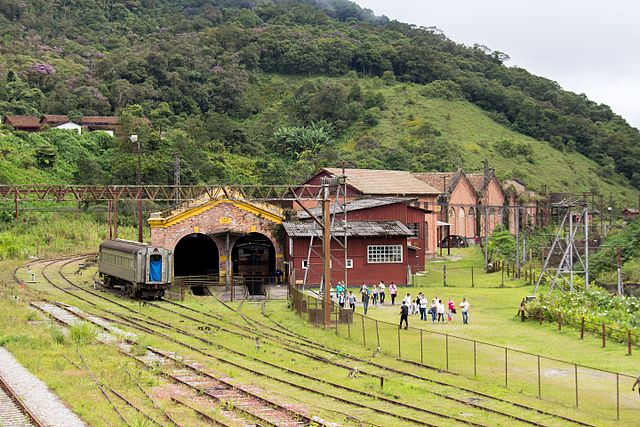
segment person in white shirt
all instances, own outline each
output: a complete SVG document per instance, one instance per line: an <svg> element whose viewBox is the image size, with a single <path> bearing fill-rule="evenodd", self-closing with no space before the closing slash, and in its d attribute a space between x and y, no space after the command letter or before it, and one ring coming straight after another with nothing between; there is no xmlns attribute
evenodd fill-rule
<svg viewBox="0 0 640 427"><path fill-rule="evenodd" d="M462 314L463 324L468 324L468 318L469 304L466 300L466 298L463 298L461 304L460 302L460 306Z"/></svg>
<svg viewBox="0 0 640 427"><path fill-rule="evenodd" d="M392 305L395 305L395 301L397 294L397 285L393 282L391 282L389 286L389 292L391 297L392 303Z"/></svg>
<svg viewBox="0 0 640 427"><path fill-rule="evenodd" d="M385 286L384 281L380 281L379 286L378 284L379 292L379 301L381 305L384 304L385 298Z"/></svg>
<svg viewBox="0 0 640 427"><path fill-rule="evenodd" d="M410 293L407 293L405 297L404 297L402 301L407 307L411 307L412 301L412 297L411 299Z"/></svg>
<svg viewBox="0 0 640 427"><path fill-rule="evenodd" d="M438 323L442 322L443 324L445 323L444 316L445 311L445 307L441 300L438 300L437 305L437 321Z"/></svg>

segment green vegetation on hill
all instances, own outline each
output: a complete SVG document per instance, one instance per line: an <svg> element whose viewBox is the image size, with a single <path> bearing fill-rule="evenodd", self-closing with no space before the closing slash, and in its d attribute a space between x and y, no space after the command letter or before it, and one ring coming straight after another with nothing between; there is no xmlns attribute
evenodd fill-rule
<svg viewBox="0 0 640 427"><path fill-rule="evenodd" d="M489 156L501 176L518 176L539 189L545 183L553 190L597 190L618 193L620 198L633 199L628 188L640 185L640 134L607 107L561 89L555 82L504 65L507 55L481 46L467 47L453 42L435 28L418 28L377 16L346 0L258 0L164 0L112 1L79 0L68 2L11 0L0 4L0 23L5 31L0 44L0 113L115 114L124 110L149 117L158 132L142 132L145 183L172 183L175 156L181 156L182 183L226 181L272 183L302 179L319 166L335 165L337 158L355 166L424 170L444 170L459 166L478 170L480 160ZM93 165L94 181L131 182L133 150L122 143L114 152L119 161Z"/></svg>

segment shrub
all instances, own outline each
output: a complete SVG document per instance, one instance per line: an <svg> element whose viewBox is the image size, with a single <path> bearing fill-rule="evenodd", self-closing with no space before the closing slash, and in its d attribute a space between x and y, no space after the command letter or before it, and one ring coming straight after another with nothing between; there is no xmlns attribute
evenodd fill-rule
<svg viewBox="0 0 640 427"><path fill-rule="evenodd" d="M80 322L75 324L70 327L70 337L72 341L75 345L81 346L91 344L96 341L97 334L97 330L93 326L86 322Z"/></svg>
<svg viewBox="0 0 640 427"><path fill-rule="evenodd" d="M65 335L63 330L59 328L55 327L51 329L50 334L52 339L55 344L63 345L66 341L66 335Z"/></svg>

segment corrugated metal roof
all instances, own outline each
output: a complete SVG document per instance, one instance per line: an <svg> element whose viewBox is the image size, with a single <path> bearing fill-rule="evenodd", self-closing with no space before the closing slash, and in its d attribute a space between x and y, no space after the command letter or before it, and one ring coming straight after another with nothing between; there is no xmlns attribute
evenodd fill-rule
<svg viewBox="0 0 640 427"><path fill-rule="evenodd" d="M376 198L365 198L352 201L347 203L346 210L348 212L384 206L399 203L409 203L417 200L416 198L386 197L380 197ZM331 214L338 213L338 214L343 213L342 205L335 206L333 203L330 210ZM297 215L299 219L306 219L310 218L309 214L304 211L299 211ZM318 217L322 216L322 209L320 208L309 209L314 215Z"/></svg>
<svg viewBox="0 0 640 427"><path fill-rule="evenodd" d="M441 194L439 190L413 176L411 172L406 171L386 170L358 169L344 169L348 184L364 194L379 195L410 195ZM338 168L324 168L323 170L335 176L342 176L342 169Z"/></svg>
<svg viewBox="0 0 640 427"><path fill-rule="evenodd" d="M353 221L347 223L347 237L361 237L404 236L408 237L414 235L401 221ZM312 237L310 236L322 237L322 232L317 224L311 221L291 221L282 223L288 236L293 237ZM331 232L337 235L344 235L343 223L337 223L332 227Z"/></svg>

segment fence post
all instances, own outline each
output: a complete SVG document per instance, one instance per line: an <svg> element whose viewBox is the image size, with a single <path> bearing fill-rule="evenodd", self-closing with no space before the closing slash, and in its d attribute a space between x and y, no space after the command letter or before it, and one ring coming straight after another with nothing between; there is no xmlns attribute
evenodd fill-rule
<svg viewBox="0 0 640 427"><path fill-rule="evenodd" d="M338 325L339 323L339 319L340 309L338 306L338 309L336 313L336 335L339 335Z"/></svg>
<svg viewBox="0 0 640 427"><path fill-rule="evenodd" d="M541 366L540 355L538 355L537 358L537 364L538 384L538 397L541 398Z"/></svg>
<svg viewBox="0 0 640 427"><path fill-rule="evenodd" d="M627 330L627 339L628 351L627 355L631 356L632 352L631 335L631 331L629 330Z"/></svg>
<svg viewBox="0 0 640 427"><path fill-rule="evenodd" d="M578 408L579 407L578 402L579 404L578 397L578 371L577 364L574 364L575 380L575 390L576 408Z"/></svg>
<svg viewBox="0 0 640 427"><path fill-rule="evenodd" d="M353 319L353 310L351 313L351 319L350 321L348 314L347 317L347 322L348 336L349 340L351 338L350 329L350 325Z"/></svg>
<svg viewBox="0 0 640 427"><path fill-rule="evenodd" d="M501 269L501 286L504 287L504 270Z"/></svg>
<svg viewBox="0 0 640 427"><path fill-rule="evenodd" d="M365 329L364 316L361 316L362 329L363 339L363 344L365 348L366 346L366 336Z"/></svg>
<svg viewBox="0 0 640 427"><path fill-rule="evenodd" d="M400 328L398 328L398 358L401 358L401 347Z"/></svg>
<svg viewBox="0 0 640 427"><path fill-rule="evenodd" d="M505 349L505 388L508 388L508 349L506 346Z"/></svg>
<svg viewBox="0 0 640 427"><path fill-rule="evenodd" d="M581 326L580 335L580 339L584 339L585 320L585 319L583 316L581 319Z"/></svg>
<svg viewBox="0 0 640 427"><path fill-rule="evenodd" d="M562 314L560 313L558 313L558 330L561 331L562 327Z"/></svg>
<svg viewBox="0 0 640 427"><path fill-rule="evenodd" d="M444 264L443 267L443 286L445 287L447 286L446 279L446 264Z"/></svg>
<svg viewBox="0 0 640 427"><path fill-rule="evenodd" d="M423 364L424 364L423 357L423 331L424 330L420 329L420 363Z"/></svg>
<svg viewBox="0 0 640 427"><path fill-rule="evenodd" d="M477 341L475 340L473 341L474 359L474 377L477 377Z"/></svg>
<svg viewBox="0 0 640 427"><path fill-rule="evenodd" d="M378 348L380 348L380 338L379 331L378 320L375 321L376 328L377 344Z"/></svg>
<svg viewBox="0 0 640 427"><path fill-rule="evenodd" d="M446 370L448 373L449 369L449 335L447 334L445 334L445 350L446 366Z"/></svg>
<svg viewBox="0 0 640 427"><path fill-rule="evenodd" d="M472 287L475 287L474 276L474 268L472 265L471 270L471 277Z"/></svg>
<svg viewBox="0 0 640 427"><path fill-rule="evenodd" d="M617 416L617 420L620 420L620 396L619 377L619 373L616 373L616 395L617 399L616 404Z"/></svg>
<svg viewBox="0 0 640 427"><path fill-rule="evenodd" d="M604 322L602 325L602 347L605 348L606 346L606 327Z"/></svg>

